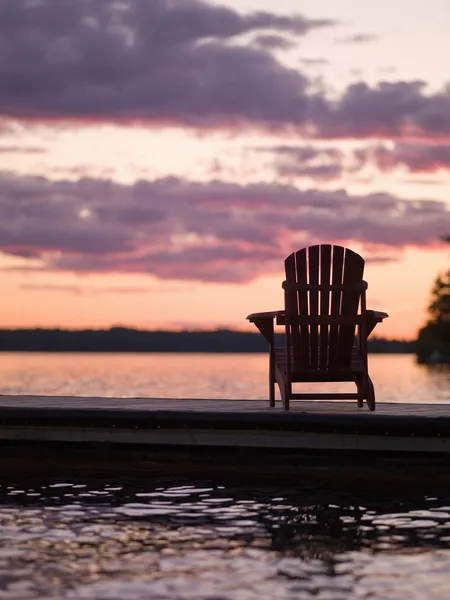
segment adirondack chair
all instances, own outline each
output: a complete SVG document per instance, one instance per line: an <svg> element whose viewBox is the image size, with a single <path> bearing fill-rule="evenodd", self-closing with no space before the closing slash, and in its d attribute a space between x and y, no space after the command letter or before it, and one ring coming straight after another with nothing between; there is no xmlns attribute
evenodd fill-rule
<svg viewBox="0 0 450 600"><path fill-rule="evenodd" d="M269 405L275 407L275 383L278 384L284 409L289 410L291 399L356 399L358 407L362 407L365 399L370 410L375 410L375 390L368 373L367 352L367 338L377 324L387 317L387 313L366 309L366 295L367 283L363 281L364 259L351 250L335 245L315 245L298 251L288 256L285 261L286 280L282 284L285 296L285 310L251 314L247 317L265 337L270 346L269 383ZM293 393L291 384L299 382L331 382L335 381L353 381L357 388L357 393ZM274 347L274 324L284 326L285 338L285 347Z"/></svg>

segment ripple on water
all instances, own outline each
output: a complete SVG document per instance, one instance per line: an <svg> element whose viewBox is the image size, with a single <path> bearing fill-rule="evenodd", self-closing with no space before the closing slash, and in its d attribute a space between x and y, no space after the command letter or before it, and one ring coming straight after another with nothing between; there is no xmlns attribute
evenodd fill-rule
<svg viewBox="0 0 450 600"><path fill-rule="evenodd" d="M286 599L301 598L327 600L374 598L382 600L450 598L450 498L425 498L417 500L380 499L355 503L344 494L331 497L317 489L268 489L198 485L147 484L136 489L128 483L110 481L104 485L66 481L42 485L9 484L0 488L0 577L3 583L0 599L81 598L119 600L148 598L173 599ZM74 495L68 501L67 489Z"/></svg>

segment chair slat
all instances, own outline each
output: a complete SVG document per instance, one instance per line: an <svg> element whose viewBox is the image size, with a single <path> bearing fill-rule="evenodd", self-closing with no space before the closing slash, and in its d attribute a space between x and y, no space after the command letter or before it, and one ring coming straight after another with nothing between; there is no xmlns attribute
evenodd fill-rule
<svg viewBox="0 0 450 600"><path fill-rule="evenodd" d="M314 286L319 284L320 247L316 245L309 248L308 265L308 283ZM319 347L318 326L310 324L310 366L313 368L319 368ZM314 288L309 291L309 312L310 316L314 317L319 315L319 292Z"/></svg>
<svg viewBox="0 0 450 600"><path fill-rule="evenodd" d="M298 324L294 321L299 312L297 289L293 289L285 289L286 330L286 351L293 354L292 358L295 364L300 363L301 357L301 344ZM285 265L286 281L293 284L297 283L296 280L296 273L295 254L293 253L285 259Z"/></svg>
<svg viewBox="0 0 450 600"><path fill-rule="evenodd" d="M331 284L337 286L342 283L344 254L344 248L340 246L333 246L332 255L332 263ZM329 368L335 367L338 363L338 351L339 325L331 325L329 332L329 353L328 362ZM331 294L330 309L330 315L340 315L341 295L342 291L334 288Z"/></svg>
<svg viewBox="0 0 450 600"><path fill-rule="evenodd" d="M326 286L330 284L331 262L331 245L322 245L320 249L320 284ZM328 367L328 354L329 332L329 324L321 324L319 328L319 368L323 370ZM330 300L330 292L326 289L322 289L320 292L320 314L322 317L329 316L330 310L329 302Z"/></svg>
<svg viewBox="0 0 450 600"><path fill-rule="evenodd" d="M351 250L347 249L345 253L344 264L343 284L349 284L356 283L362 280L364 269L364 261L361 256ZM343 325L340 327L338 349L339 359L340 365L346 367L350 364L355 333L355 325ZM341 315L346 316L357 315L361 293L353 291L345 291L342 293L341 306Z"/></svg>
<svg viewBox="0 0 450 600"><path fill-rule="evenodd" d="M307 325L301 325L299 331L300 336L301 358L299 362L295 365L302 366L310 366L310 342L309 329ZM307 249L306 248L296 252L296 279L297 283L308 283L307 276ZM308 299L307 291L299 290L297 293L298 298L299 314L304 316L309 314Z"/></svg>

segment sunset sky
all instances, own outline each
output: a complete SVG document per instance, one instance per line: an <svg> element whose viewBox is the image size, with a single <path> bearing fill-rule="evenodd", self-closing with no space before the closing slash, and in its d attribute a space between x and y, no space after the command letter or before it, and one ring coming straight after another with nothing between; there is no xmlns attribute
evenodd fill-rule
<svg viewBox="0 0 450 600"><path fill-rule="evenodd" d="M292 251L314 243L335 243L350 247L365 257L369 308L387 311L391 317L376 331L380 336L412 338L423 323L433 278L450 265L450 246L439 243L439 237L450 232L450 0L379 0L229 0L206 2L191 0L0 0L0 227L1 327L107 327L118 325L146 328L248 328L244 317L250 312L282 308L283 259Z"/></svg>

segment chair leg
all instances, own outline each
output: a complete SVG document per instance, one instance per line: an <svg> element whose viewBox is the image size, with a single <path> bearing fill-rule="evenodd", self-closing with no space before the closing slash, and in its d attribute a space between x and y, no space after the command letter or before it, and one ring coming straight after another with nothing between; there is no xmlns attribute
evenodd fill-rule
<svg viewBox="0 0 450 600"><path fill-rule="evenodd" d="M269 407L275 407L275 362L273 353L273 349L271 347L269 362Z"/></svg>
<svg viewBox="0 0 450 600"><path fill-rule="evenodd" d="M366 399L369 409L374 412L376 403L375 398L375 394L373 382L371 381L370 377L368 377L368 380L367 397Z"/></svg>
<svg viewBox="0 0 450 600"><path fill-rule="evenodd" d="M289 385L286 383L282 382L279 386L280 388L280 392L284 410L289 410L289 406L290 394Z"/></svg>
<svg viewBox="0 0 450 600"><path fill-rule="evenodd" d="M358 408L362 408L365 395L364 392L364 388L363 379L360 374L355 374L355 381L357 388L357 392L359 396L357 400L357 404Z"/></svg>
<svg viewBox="0 0 450 600"><path fill-rule="evenodd" d="M275 388L274 381L272 377L270 377L269 384L269 407L275 407Z"/></svg>

